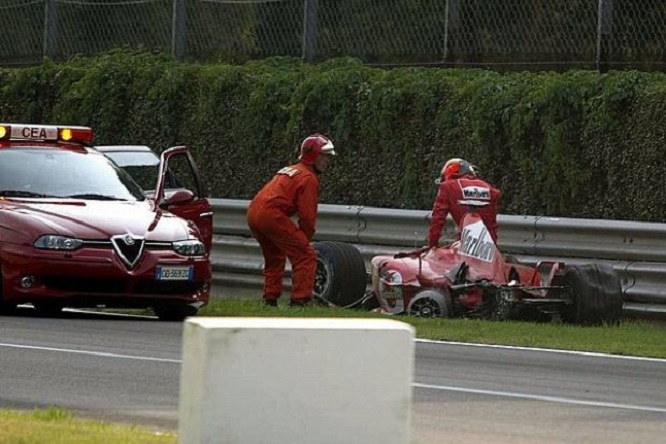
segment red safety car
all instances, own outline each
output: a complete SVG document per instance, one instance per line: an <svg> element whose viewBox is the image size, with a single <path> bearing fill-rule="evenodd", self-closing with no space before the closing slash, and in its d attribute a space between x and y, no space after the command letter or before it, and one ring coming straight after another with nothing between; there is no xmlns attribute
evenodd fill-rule
<svg viewBox="0 0 666 444"><path fill-rule="evenodd" d="M0 124L0 311L12 310L17 304L30 303L41 313L56 313L64 307L151 307L161 320L181 320L196 313L210 299L211 265L206 240L210 233L212 211L208 202L197 198L191 190L180 188L165 192L165 182L170 163L179 158L192 161L186 147L174 147L162 153L154 194L149 198L129 175L92 146L94 131L86 127L13 124ZM196 175L196 167L191 164L191 169Z"/></svg>

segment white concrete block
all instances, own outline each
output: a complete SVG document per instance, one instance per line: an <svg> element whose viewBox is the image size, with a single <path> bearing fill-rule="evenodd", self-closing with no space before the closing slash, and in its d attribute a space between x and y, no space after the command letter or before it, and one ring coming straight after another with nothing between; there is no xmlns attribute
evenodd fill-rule
<svg viewBox="0 0 666 444"><path fill-rule="evenodd" d="M387 319L316 318L190 318L185 322L179 406L180 414L179 435L181 444L221 443L238 444L354 443L407 444L409 440L414 354L414 329L408 323Z"/></svg>

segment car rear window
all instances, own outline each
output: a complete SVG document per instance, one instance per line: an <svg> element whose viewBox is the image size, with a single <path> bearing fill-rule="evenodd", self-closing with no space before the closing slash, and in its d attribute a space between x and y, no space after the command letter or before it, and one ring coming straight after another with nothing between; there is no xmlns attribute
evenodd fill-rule
<svg viewBox="0 0 666 444"><path fill-rule="evenodd" d="M105 152L104 154L112 160L132 177L144 191L154 190L159 172L160 159L154 153L150 152ZM167 180L167 189L169 184Z"/></svg>
<svg viewBox="0 0 666 444"><path fill-rule="evenodd" d="M115 162L119 167L136 166L159 166L160 162L159 158L151 152L105 152L104 154Z"/></svg>

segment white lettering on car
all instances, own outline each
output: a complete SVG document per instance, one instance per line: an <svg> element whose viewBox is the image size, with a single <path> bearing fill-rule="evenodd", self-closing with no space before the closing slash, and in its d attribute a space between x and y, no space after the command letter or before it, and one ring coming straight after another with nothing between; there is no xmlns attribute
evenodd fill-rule
<svg viewBox="0 0 666 444"><path fill-rule="evenodd" d="M488 231L483 222L479 221L464 227L461 237L460 254L467 256L476 258L486 262L492 262L496 251L496 247Z"/></svg>

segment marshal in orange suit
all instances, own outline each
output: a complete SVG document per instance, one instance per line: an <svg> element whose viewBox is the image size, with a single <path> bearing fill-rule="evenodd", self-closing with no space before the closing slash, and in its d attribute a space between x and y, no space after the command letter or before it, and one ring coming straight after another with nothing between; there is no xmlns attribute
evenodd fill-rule
<svg viewBox="0 0 666 444"><path fill-rule="evenodd" d="M319 176L327 168L332 156L336 155L332 141L322 134L313 134L303 140L300 149L299 163L280 169L252 200L248 208L247 219L250 230L260 245L264 259L264 279L263 300L267 305L276 306L282 291L282 282L286 260L288 258L292 266L292 281L291 306L306 306L312 301L316 266L316 252L310 243L315 232L315 226L319 196ZM299 217L296 224L292 219L293 215Z"/></svg>

